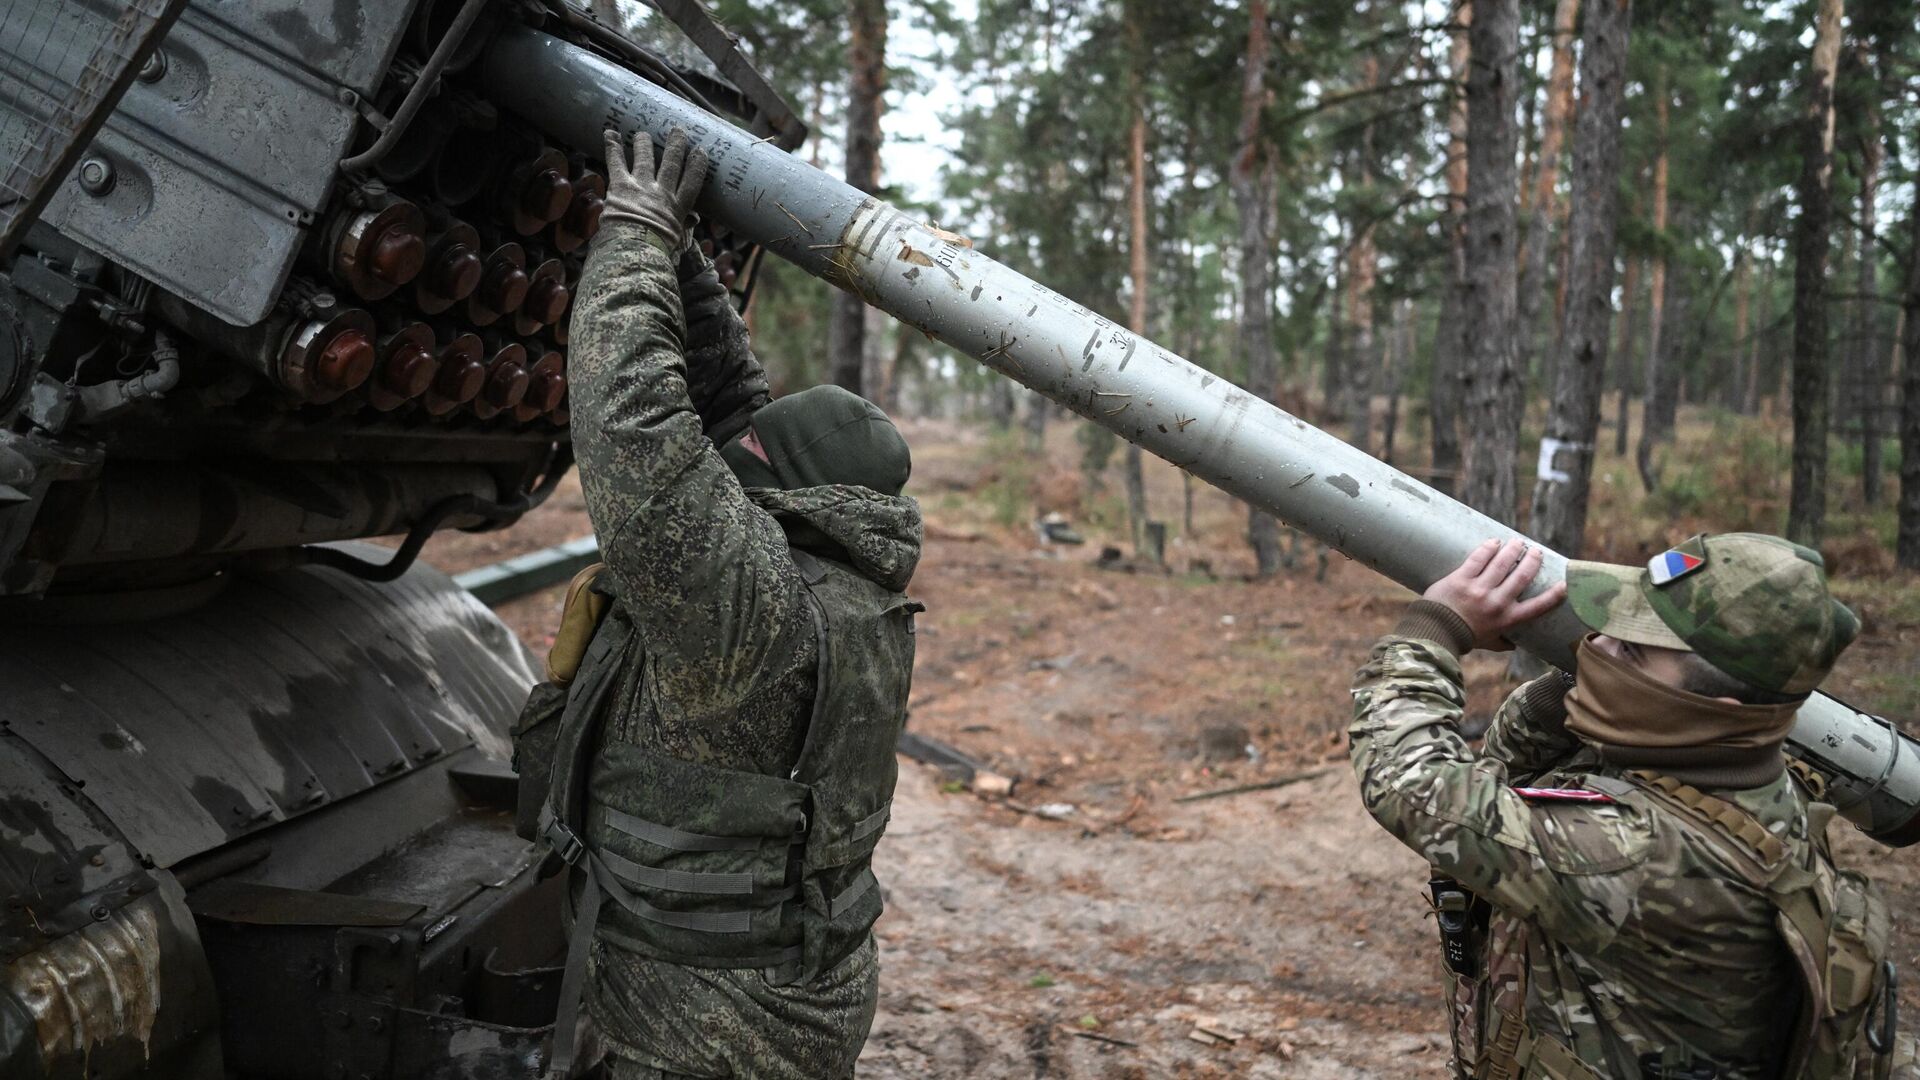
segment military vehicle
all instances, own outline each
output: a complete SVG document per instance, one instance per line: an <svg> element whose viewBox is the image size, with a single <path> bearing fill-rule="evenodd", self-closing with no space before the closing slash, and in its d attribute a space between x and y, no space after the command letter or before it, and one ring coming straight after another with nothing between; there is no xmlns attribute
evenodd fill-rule
<svg viewBox="0 0 1920 1080"><path fill-rule="evenodd" d="M654 0L685 34L675 55L628 40L559 0L135 0L45 0L0 11L0 151L6 158L0 393L0 935L0 1049L7 1076L520 1077L538 1074L556 1005L564 887L510 831L515 788L504 735L534 669L496 619L413 558L435 528L495 528L538 504L568 467L564 311L605 187L594 167L602 130L692 133L715 161L701 210L744 295L763 251L788 259L1409 586L1423 588L1483 539L1512 531L997 263L959 236L925 225L812 169L789 153L806 131L693 0ZM1920 748L1888 722L1820 697L1802 710L1792 749L1826 774L1845 815L1889 845L1920 839ZM1579 629L1565 612L1518 636L1545 659L1565 664ZM341 543L397 533L398 549Z"/></svg>
<svg viewBox="0 0 1920 1080"><path fill-rule="evenodd" d="M490 611L414 558L434 530L503 527L545 498L568 468L567 305L605 196L599 141L557 143L503 110L475 62L501 31L521 26L586 50L792 148L807 131L694 2L667 3L659 51L628 39L559 0L26 0L0 6L0 253L0 945L0 1077L528 1077L537 1075L558 992L565 878L538 874L536 852L513 834L509 730L538 668ZM708 232L745 302L757 251ZM349 542L398 534L395 550Z"/></svg>

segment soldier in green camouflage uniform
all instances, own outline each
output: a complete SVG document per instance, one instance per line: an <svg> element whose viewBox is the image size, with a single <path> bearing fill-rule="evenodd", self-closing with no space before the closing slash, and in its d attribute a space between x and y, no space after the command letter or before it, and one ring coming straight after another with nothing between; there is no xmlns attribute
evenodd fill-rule
<svg viewBox="0 0 1920 1080"><path fill-rule="evenodd" d="M646 834L728 832L728 793L672 787L691 774L786 785L796 772L827 665L796 552L808 551L837 578L859 578L888 596L905 587L920 554L921 520L916 503L899 495L909 468L906 445L879 409L837 388L816 388L767 405L765 378L746 346L745 331L703 258L686 248L686 218L706 172L706 160L676 131L655 176L650 142L638 135L632 171L614 134L607 138L611 183L605 219L583 273L571 325L572 430L587 504L619 607L632 632L596 756L587 846L626 854L627 862L709 866L731 852L652 846L609 830L620 812L651 801L684 816ZM673 921L681 881L749 876L641 868L629 885L652 904L652 921L609 902L596 929L585 999L608 1047L615 1080L661 1077L760 1077L805 1080L849 1076L875 1014L878 966L869 926L879 909L878 889L863 890L846 953L819 961L810 938L806 963L680 959L727 935L697 935ZM882 657L869 672L833 671L834 680L872 680L903 705L908 672ZM764 936L783 944L799 940L799 903L787 892ZM622 751L667 779L621 791ZM789 866L784 841L774 852L776 876ZM874 783L891 795L892 772ZM856 902L834 897L835 915Z"/></svg>
<svg viewBox="0 0 1920 1080"><path fill-rule="evenodd" d="M1776 538L1734 533L1682 545L1701 564L1656 587L1642 568L1571 562L1565 583L1522 600L1540 565L1539 551L1489 541L1416 603L1355 676L1351 752L1366 807L1386 829L1490 906L1490 924L1469 945L1472 974L1453 977L1452 1020L1457 1076L1578 1078L1662 1076L1770 1080L1780 1075L1801 995L1795 963L1776 928L1774 904L1729 859L1727 848L1646 788L1650 769L1730 804L1759 827L1748 839L1786 855L1803 855L1826 815L1810 824L1807 795L1790 773L1781 748L1796 709L1858 630L1852 613L1828 597L1818 555ZM1578 648L1578 683L1556 672L1521 688L1503 703L1478 754L1456 729L1465 703L1459 658L1474 648L1506 648L1502 633L1549 610L1569 596L1579 617L1596 632Z"/></svg>

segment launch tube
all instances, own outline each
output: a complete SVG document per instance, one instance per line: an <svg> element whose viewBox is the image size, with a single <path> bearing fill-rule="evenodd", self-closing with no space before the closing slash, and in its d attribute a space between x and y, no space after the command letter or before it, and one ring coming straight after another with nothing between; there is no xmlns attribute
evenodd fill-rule
<svg viewBox="0 0 1920 1080"><path fill-rule="evenodd" d="M713 168L697 209L750 240L1239 498L1271 513L1416 592L1452 570L1481 541L1520 534L1221 378L974 250L967 240L922 223L593 53L532 29L503 31L481 60L483 77L500 101L558 142L577 148L598 148L605 128L650 133L657 142L678 126L709 154ZM1798 713L1788 748L1828 777L1828 797L1860 828L1893 847L1920 841L1920 745L1892 725L1817 694ZM1528 650L1566 669L1585 628L1566 605L1511 635ZM1566 559L1548 550L1535 591L1563 578Z"/></svg>

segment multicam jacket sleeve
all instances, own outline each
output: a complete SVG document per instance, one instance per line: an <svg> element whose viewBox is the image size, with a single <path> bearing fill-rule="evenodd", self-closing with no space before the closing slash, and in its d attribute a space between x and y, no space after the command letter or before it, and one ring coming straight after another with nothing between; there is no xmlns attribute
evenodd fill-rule
<svg viewBox="0 0 1920 1080"><path fill-rule="evenodd" d="M1637 875L1650 847L1652 823L1634 808L1620 804L1530 803L1512 790L1507 763L1492 755L1477 755L1455 729L1464 707L1463 681L1456 656L1429 640L1389 636L1380 640L1352 686L1356 714L1350 729L1352 759L1367 809L1388 831L1428 860L1438 871L1452 876L1502 910L1540 925L1549 935L1576 949L1597 950L1606 946L1631 915ZM1518 752L1510 720L1505 740L1511 752Z"/></svg>
<svg viewBox="0 0 1920 1080"><path fill-rule="evenodd" d="M673 260L642 225L610 221L597 237L583 273L571 323L570 371L574 442L588 511L623 606L634 619L655 695L668 704L714 709L748 696L767 672L782 670L800 635L811 633L803 588L779 524L753 504L707 438L690 399L685 365L683 312Z"/></svg>

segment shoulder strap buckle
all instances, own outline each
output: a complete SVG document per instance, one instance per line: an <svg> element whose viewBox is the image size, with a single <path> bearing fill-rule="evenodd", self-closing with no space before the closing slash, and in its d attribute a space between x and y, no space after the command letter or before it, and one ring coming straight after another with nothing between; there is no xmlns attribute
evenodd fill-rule
<svg viewBox="0 0 1920 1080"><path fill-rule="evenodd" d="M563 862L570 866L578 863L585 851L585 845L578 835L562 821L550 817L542 829L541 838Z"/></svg>

